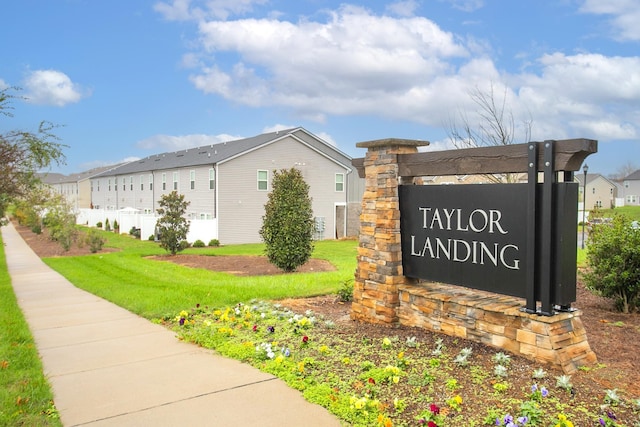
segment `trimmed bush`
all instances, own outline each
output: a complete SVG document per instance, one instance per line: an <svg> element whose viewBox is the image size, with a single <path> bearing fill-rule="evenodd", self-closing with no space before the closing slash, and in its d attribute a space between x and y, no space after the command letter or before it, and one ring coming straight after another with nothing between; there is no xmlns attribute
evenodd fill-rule
<svg viewBox="0 0 640 427"><path fill-rule="evenodd" d="M192 247L196 248L200 248L205 247L205 245L203 241L199 239L193 243Z"/></svg>
<svg viewBox="0 0 640 427"><path fill-rule="evenodd" d="M627 314L636 308L640 308L640 229L633 228L630 219L623 215L615 215L611 223L595 225L592 229L589 238L587 256L588 268L584 275L584 279L588 288L605 297L613 298L617 309Z"/></svg>
<svg viewBox="0 0 640 427"><path fill-rule="evenodd" d="M220 245L220 243L218 239L211 239L208 244L209 247L219 247Z"/></svg>
<svg viewBox="0 0 640 427"><path fill-rule="evenodd" d="M305 182L301 172L297 169L293 168L288 170L274 171L272 190L268 196L260 235L265 243L265 252L270 262L285 272L291 272L307 262L311 256L313 249L313 237L315 226L313 218L312 201L309 195L309 185Z"/></svg>

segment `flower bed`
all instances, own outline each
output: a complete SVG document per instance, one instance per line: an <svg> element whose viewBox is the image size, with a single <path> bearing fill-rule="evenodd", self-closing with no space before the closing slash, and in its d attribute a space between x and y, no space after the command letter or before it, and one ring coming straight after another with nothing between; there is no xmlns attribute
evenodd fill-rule
<svg viewBox="0 0 640 427"><path fill-rule="evenodd" d="M572 378L557 371L546 372L535 364L491 349L483 345L408 329L383 329L387 334L382 337L359 333L355 330L346 330L312 312L296 313L282 306L256 302L218 309L199 307L182 312L170 322L182 339L213 349L223 355L249 363L284 380L292 387L301 391L307 400L324 406L346 423L356 426L409 426L413 425L442 426L502 425L507 426L542 426L633 425L639 420L640 400L635 396L626 396L615 389L599 390L585 395L572 384Z"/></svg>

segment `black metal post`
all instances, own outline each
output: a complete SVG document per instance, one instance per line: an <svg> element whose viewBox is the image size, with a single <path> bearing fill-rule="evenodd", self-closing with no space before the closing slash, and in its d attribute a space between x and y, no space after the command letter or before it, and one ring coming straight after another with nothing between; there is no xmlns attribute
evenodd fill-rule
<svg viewBox="0 0 640 427"><path fill-rule="evenodd" d="M582 230L582 239L581 248L584 249L585 247L585 233L586 211L586 186L587 178L588 166L586 163L583 167L584 176L583 189L583 207Z"/></svg>
<svg viewBox="0 0 640 427"><path fill-rule="evenodd" d="M537 309L537 285L538 277L536 265L536 225L538 213L537 198L538 176L538 143L534 142L529 144L528 151L528 207L527 211L528 215L527 222L527 263L526 306L524 311L530 313L536 313Z"/></svg>

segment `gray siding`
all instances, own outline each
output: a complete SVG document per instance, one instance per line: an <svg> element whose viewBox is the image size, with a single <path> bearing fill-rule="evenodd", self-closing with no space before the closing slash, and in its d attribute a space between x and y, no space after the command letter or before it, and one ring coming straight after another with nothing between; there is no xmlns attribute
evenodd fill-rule
<svg viewBox="0 0 640 427"><path fill-rule="evenodd" d="M260 242L259 230L262 224L262 217L264 213L264 206L267 201L274 170L288 169L294 167L300 169L306 182L310 187L310 195L313 200L314 217L324 217L325 221L324 238L333 238L335 230L335 203L346 203L346 191L335 192L335 173L347 173L346 168L327 158L288 135L287 137L242 155L219 165L218 181L219 195L219 234L222 244ZM269 188L266 192L257 189L257 170L267 170L269 174Z"/></svg>

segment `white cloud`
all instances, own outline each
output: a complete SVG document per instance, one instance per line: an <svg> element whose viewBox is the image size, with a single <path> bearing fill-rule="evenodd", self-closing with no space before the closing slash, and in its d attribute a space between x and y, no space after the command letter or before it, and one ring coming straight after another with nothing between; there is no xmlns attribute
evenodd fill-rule
<svg viewBox="0 0 640 427"><path fill-rule="evenodd" d="M452 34L442 30L430 20L420 17L398 19L373 15L365 9L352 6L346 6L329 14L326 22L302 21L298 23L265 19L251 19L232 21L211 21L200 24L201 41L204 49L211 54L237 53L242 59L226 69L221 62L203 68L190 78L197 88L207 93L217 94L233 101L253 106L281 105L293 108L302 116L323 118L325 114L345 114L386 110L377 100L399 96L451 70L452 66L446 60L465 57L468 53Z"/></svg>
<svg viewBox="0 0 640 427"><path fill-rule="evenodd" d="M394 3L390 4L386 6L386 10L391 13L398 16L407 17L413 16L415 12L419 5L416 0L405 0L403 1L398 1Z"/></svg>
<svg viewBox="0 0 640 427"><path fill-rule="evenodd" d="M484 6L484 0L444 0L451 4L455 8L461 10L465 12L472 12L481 8Z"/></svg>
<svg viewBox="0 0 640 427"><path fill-rule="evenodd" d="M154 10L162 14L167 20L184 21L190 20L215 19L225 20L234 15L242 15L253 11L255 5L261 5L266 4L268 0L207 0L200 6L190 0L173 0L170 2L159 2L154 5Z"/></svg>
<svg viewBox="0 0 640 427"><path fill-rule="evenodd" d="M192 70L191 81L197 89L245 105L256 107L283 107L294 111L298 117L322 123L331 115L372 115L394 120L400 119L440 128L461 112L468 115L472 126L481 120L475 113L478 108L470 100L469 93L477 89L487 92L492 84L500 88L496 95L502 97L503 87L508 109L512 110L518 136L526 127L524 121L533 120L533 139L582 137L598 139L635 138L640 134L637 107L640 102L640 57L612 57L588 52L572 55L552 51L537 58L526 57L526 72L515 71L511 74L499 69L492 58L493 48L483 41L459 36L443 30L431 20L417 16L405 17L412 9L413 1L393 3L388 10L395 10L398 17L378 15L362 7L344 5L314 20L307 18L294 22L270 18L199 21L200 49L184 57ZM601 8L599 14L630 9L629 4L619 0L608 8ZM468 9L482 7L482 1L464 3ZM596 3L586 2L584 8L590 5L593 14Z"/></svg>
<svg viewBox="0 0 640 427"><path fill-rule="evenodd" d="M61 107L68 104L78 102L84 96L81 87L72 81L65 73L55 70L37 70L29 73L24 82L24 86L26 90L25 97L27 102L44 105L52 105Z"/></svg>
<svg viewBox="0 0 640 427"><path fill-rule="evenodd" d="M9 88L9 85L2 79L0 79L0 90L3 90Z"/></svg>
<svg viewBox="0 0 640 427"><path fill-rule="evenodd" d="M225 134L214 135L196 134L184 135L179 136L165 135L155 135L149 138L137 142L136 145L138 148L154 150L160 149L166 151L173 151L215 144L240 139L241 137Z"/></svg>
<svg viewBox="0 0 640 427"><path fill-rule="evenodd" d="M615 32L614 36L621 40L636 41L640 40L640 27L637 22L640 22L640 3L636 0L585 0L580 9L581 12L586 13L611 16L610 22Z"/></svg>

